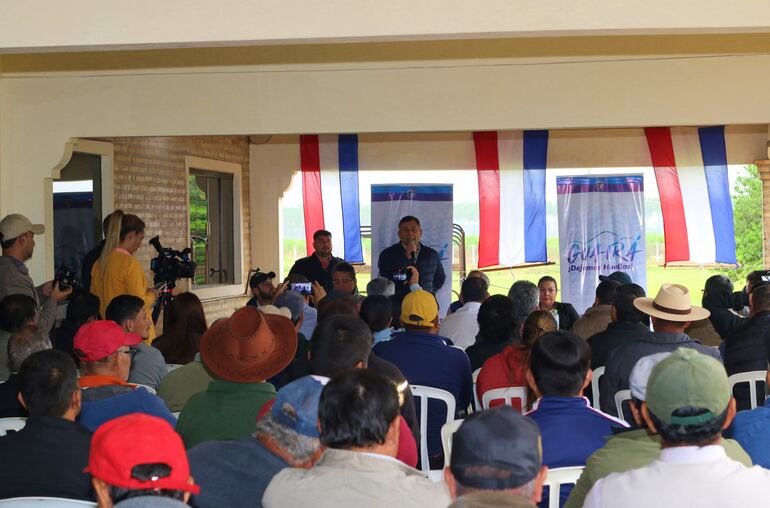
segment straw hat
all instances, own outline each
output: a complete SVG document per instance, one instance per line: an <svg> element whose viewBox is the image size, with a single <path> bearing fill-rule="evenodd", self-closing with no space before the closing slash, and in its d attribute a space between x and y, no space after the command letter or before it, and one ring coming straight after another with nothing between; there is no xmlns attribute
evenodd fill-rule
<svg viewBox="0 0 770 508"><path fill-rule="evenodd" d="M230 318L217 321L206 331L201 339L200 350L201 358L206 367L217 376L225 380L240 383L252 383L266 380L284 369L294 357L297 347L297 332L291 320L282 315L266 314L251 306L246 306L236 311Z"/></svg>
<svg viewBox="0 0 770 508"><path fill-rule="evenodd" d="M685 286L667 283L662 285L659 291L654 299L642 297L635 299L633 303L636 308L646 314L658 318L676 322L688 322L697 321L709 317L710 312L702 307L692 306L689 291Z"/></svg>

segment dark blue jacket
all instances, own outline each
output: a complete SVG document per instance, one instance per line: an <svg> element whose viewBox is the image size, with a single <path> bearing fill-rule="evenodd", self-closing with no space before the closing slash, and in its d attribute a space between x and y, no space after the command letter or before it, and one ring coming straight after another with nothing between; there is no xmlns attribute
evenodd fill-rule
<svg viewBox="0 0 770 508"><path fill-rule="evenodd" d="M614 396L617 391L629 389L629 378L631 371L638 360L642 357L661 352L672 352L681 347L685 347L694 349L701 353L722 361L721 355L717 349L702 344L683 333L655 332L649 332L645 335L641 334L631 342L613 349L608 355L605 373L600 379L600 403L602 411L615 416L617 412Z"/></svg>
<svg viewBox="0 0 770 508"><path fill-rule="evenodd" d="M11 432L0 438L0 499L27 496L44 496L93 500L94 496L89 475L82 472L88 463L91 433L79 424L65 419L51 416L36 416L28 419L25 427L17 432Z"/></svg>
<svg viewBox="0 0 770 508"><path fill-rule="evenodd" d="M394 335L391 340L378 343L373 350L377 356L390 362L398 367L411 385L421 385L442 389L452 393L455 399L457 411L467 408L472 396L472 381L470 363L466 354L460 349L447 345L448 339L437 335L414 331L405 331ZM446 409L442 403L430 401L429 408L427 439L429 454L434 455L441 452L440 428L445 422Z"/></svg>
<svg viewBox="0 0 770 508"><path fill-rule="evenodd" d="M297 260L290 269L289 274L299 274L304 276L311 282L318 282L328 293L333 289L332 278L332 273L336 265L344 260L343 259L332 256L325 270L315 253L308 256Z"/></svg>
<svg viewBox="0 0 770 508"><path fill-rule="evenodd" d="M728 375L759 370L767 370L768 350L766 339L770 326L770 311L762 311L750 318L744 319L742 325L725 338L724 345L724 365ZM750 394L748 384L742 383L735 386L734 391L738 411L751 408ZM763 381L757 394L760 399L758 404L763 404L764 398Z"/></svg>
<svg viewBox="0 0 770 508"><path fill-rule="evenodd" d="M198 508L211 508L249 506L261 507L263 494L274 475L290 466L284 459L274 454L255 438L250 437L234 441L210 441L199 444L188 451L191 475L195 478L197 484L201 486L201 493L193 497L190 504Z"/></svg>
<svg viewBox="0 0 770 508"><path fill-rule="evenodd" d="M107 385L83 390L83 401L80 413L77 418L78 422L93 433L101 424L118 417L133 413L143 413L163 418L175 428L177 419L170 412L161 398L140 387L133 389L129 387L117 385Z"/></svg>
<svg viewBox="0 0 770 508"><path fill-rule="evenodd" d="M379 276L393 281L393 275L398 269L416 266L419 273L419 285L425 290L434 294L443 286L446 276L437 251L421 243L416 263L406 256L402 244L399 242L383 250L380 254L378 264ZM407 282L394 281L396 288L396 296L400 302L410 290Z"/></svg>
<svg viewBox="0 0 770 508"><path fill-rule="evenodd" d="M551 468L575 466L584 466L588 457L605 444L605 438L612 435L612 429L629 427L626 423L592 408L586 397L566 397L544 396L536 401L531 411L525 414L538 424L542 436L543 464ZM565 503L572 486L561 487L561 506ZM548 506L548 498L544 495L540 506Z"/></svg>
<svg viewBox="0 0 770 508"><path fill-rule="evenodd" d="M733 420L731 425L724 433L724 437L735 439L741 445L751 458L753 463L764 468L770 468L770 399L766 399L764 405L748 411L739 411Z"/></svg>

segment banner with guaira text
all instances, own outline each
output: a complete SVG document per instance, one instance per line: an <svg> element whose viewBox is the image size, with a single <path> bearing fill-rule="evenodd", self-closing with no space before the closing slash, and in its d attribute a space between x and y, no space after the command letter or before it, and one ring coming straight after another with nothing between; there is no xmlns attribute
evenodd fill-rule
<svg viewBox="0 0 770 508"><path fill-rule="evenodd" d="M607 275L616 271L626 272L633 281L646 289L646 262L644 216L643 175L624 175L620 176L577 176L557 178L557 195L561 284L559 300L573 304L577 311L581 314L594 303L596 286L599 282L599 275Z"/></svg>
<svg viewBox="0 0 770 508"><path fill-rule="evenodd" d="M423 232L421 242L437 251L441 260L446 276L446 281L436 294L440 309L440 316L444 316L451 302L453 202L453 186L449 184L386 184L371 186L371 240L373 276L376 276L377 261L382 250L398 242L398 223L401 218L408 215L415 216L420 220Z"/></svg>

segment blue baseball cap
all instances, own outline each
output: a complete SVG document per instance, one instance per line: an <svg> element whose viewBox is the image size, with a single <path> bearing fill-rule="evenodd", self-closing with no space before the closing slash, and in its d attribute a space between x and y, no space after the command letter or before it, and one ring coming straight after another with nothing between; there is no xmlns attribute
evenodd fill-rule
<svg viewBox="0 0 770 508"><path fill-rule="evenodd" d="M305 376L286 385L278 391L271 411L274 419L280 424L304 436L319 438L319 432L317 424L319 403L323 385L320 381L311 376Z"/></svg>

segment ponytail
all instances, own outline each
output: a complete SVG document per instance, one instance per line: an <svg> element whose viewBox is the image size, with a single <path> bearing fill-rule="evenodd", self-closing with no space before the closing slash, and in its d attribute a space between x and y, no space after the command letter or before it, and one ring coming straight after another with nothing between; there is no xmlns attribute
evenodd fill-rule
<svg viewBox="0 0 770 508"><path fill-rule="evenodd" d="M98 260L102 274L102 279L103 281L107 265L107 260L112 251L120 244L120 232L122 228L122 223L125 213L121 210L116 210L110 215L108 226L105 232L105 243Z"/></svg>

